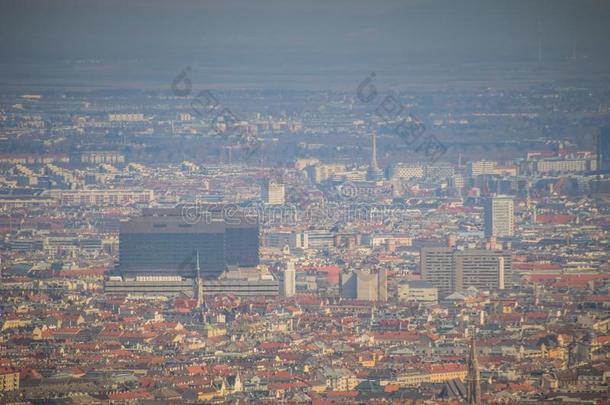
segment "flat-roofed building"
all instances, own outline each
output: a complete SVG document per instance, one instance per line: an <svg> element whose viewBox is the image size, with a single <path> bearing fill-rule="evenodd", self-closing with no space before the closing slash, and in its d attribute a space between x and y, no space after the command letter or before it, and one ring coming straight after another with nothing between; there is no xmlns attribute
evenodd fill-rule
<svg viewBox="0 0 610 405"><path fill-rule="evenodd" d="M484 233L486 238L497 237L510 237L514 235L514 202L512 198L507 196L496 196L486 200L484 208Z"/></svg>
<svg viewBox="0 0 610 405"><path fill-rule="evenodd" d="M120 224L119 249L119 267L122 275L175 275L187 277L194 277L194 257L198 250L200 256L202 277L215 277L223 271L225 266L225 226L223 220L203 221L194 224L186 223L179 217L143 217L134 219Z"/></svg>
<svg viewBox="0 0 610 405"><path fill-rule="evenodd" d="M95 164L105 163L110 164L125 163L125 156L119 152L111 151L84 151L70 155L70 161L74 163Z"/></svg>
<svg viewBox="0 0 610 405"><path fill-rule="evenodd" d="M398 164L391 168L391 174L390 172L392 178L408 179L413 178L424 178L425 169L423 165L419 164L408 165L402 164Z"/></svg>
<svg viewBox="0 0 610 405"><path fill-rule="evenodd" d="M266 245L269 247L277 248L281 249L287 246L291 249L307 249L309 246L308 233L303 231L295 232L285 231L269 232L266 237Z"/></svg>
<svg viewBox="0 0 610 405"><path fill-rule="evenodd" d="M511 284L512 276L512 261L511 252L507 250L492 250L472 249L460 250L448 248L422 248L420 252L420 265L422 278L438 288L439 296L443 298L455 292L461 292L466 290L470 287L475 287L482 290L500 290Z"/></svg>
<svg viewBox="0 0 610 405"><path fill-rule="evenodd" d="M109 206L122 206L137 203L147 205L154 201L154 192L151 190L135 189L87 189L83 190L68 190L52 191L48 193L59 200L60 205L65 206L96 206L100 207Z"/></svg>
<svg viewBox="0 0 610 405"><path fill-rule="evenodd" d="M223 272L227 265L248 266L256 266L259 262L259 229L258 218L231 211L231 217L227 217L227 211L216 207L194 207L203 211L196 211L194 218L188 209L143 210L143 216L121 223L119 241L119 273L125 276L150 275L172 275L195 278L195 256L199 252L201 275L205 278L215 278Z"/></svg>
<svg viewBox="0 0 610 405"><path fill-rule="evenodd" d="M7 392L19 390L20 378L19 372L13 369L4 367L0 369L0 392Z"/></svg>
<svg viewBox="0 0 610 405"><path fill-rule="evenodd" d="M104 293L111 295L128 295L137 296L141 295L148 296L173 296L184 295L191 296L193 292L193 279L177 276L141 276L131 277L111 276L104 281Z"/></svg>
<svg viewBox="0 0 610 405"><path fill-rule="evenodd" d="M217 279L203 281L202 290L204 296L224 295L245 296L277 296L279 293L279 284L278 280L274 278L272 274L258 267L250 268L243 268L231 267Z"/></svg>
<svg viewBox="0 0 610 405"><path fill-rule="evenodd" d="M286 267L283 274L282 287L282 295L286 297L291 297L295 295L296 291L296 271L294 262L289 261L286 263Z"/></svg>
<svg viewBox="0 0 610 405"><path fill-rule="evenodd" d="M468 164L468 171L470 175L474 177L476 176L490 174L495 174L495 170L498 162L492 161L481 160L483 161L474 161Z"/></svg>
<svg viewBox="0 0 610 405"><path fill-rule="evenodd" d="M581 159L577 158L573 159L557 158L550 159L542 159L535 162L535 168L536 172L541 173L579 173L588 171L594 169L595 165L592 168L592 163L596 162L592 159Z"/></svg>
<svg viewBox="0 0 610 405"><path fill-rule="evenodd" d="M610 170L610 127L606 127L600 129L597 135L597 146L596 151L597 155L596 166L596 170L605 171Z"/></svg>
<svg viewBox="0 0 610 405"><path fill-rule="evenodd" d="M308 246L313 249L322 249L332 247L334 244L334 233L326 231L307 231L306 233L308 242Z"/></svg>
<svg viewBox="0 0 610 405"><path fill-rule="evenodd" d="M457 251L454 256L454 291L463 291L470 287L475 287L481 290L501 290L505 288L505 283L510 281L511 273L506 271L506 255L496 251L478 249L474 250Z"/></svg>
<svg viewBox="0 0 610 405"><path fill-rule="evenodd" d="M22 188L2 188L0 191L0 209L5 210L10 210L19 208L42 207L48 207L57 205L57 200L43 190L42 189Z"/></svg>
<svg viewBox="0 0 610 405"><path fill-rule="evenodd" d="M280 205L284 204L285 200L285 187L283 183L276 182L269 180L263 182L261 190L261 197L262 201L266 204L275 205Z"/></svg>
<svg viewBox="0 0 610 405"><path fill-rule="evenodd" d="M315 164L317 165L306 166L305 170L311 180L316 183L319 183L327 180L337 172L343 172L345 169L345 165L336 164L332 165L326 164Z"/></svg>
<svg viewBox="0 0 610 405"><path fill-rule="evenodd" d="M439 290L439 294L443 297L452 293L454 288L453 279L453 257L454 249L449 247L442 248L422 248L420 252L420 267L421 275L423 279L431 282Z"/></svg>
<svg viewBox="0 0 610 405"><path fill-rule="evenodd" d="M116 113L112 114L108 114L108 120L111 122L141 122L145 120L144 115L140 113Z"/></svg>
<svg viewBox="0 0 610 405"><path fill-rule="evenodd" d="M402 302L411 302L434 303L438 303L438 290L431 282L423 280L412 280L410 281L401 281L398 285L398 300Z"/></svg>
<svg viewBox="0 0 610 405"><path fill-rule="evenodd" d="M341 296L345 298L366 301L387 301L387 273L385 269L363 269L359 270L353 270L340 273L341 292Z"/></svg>

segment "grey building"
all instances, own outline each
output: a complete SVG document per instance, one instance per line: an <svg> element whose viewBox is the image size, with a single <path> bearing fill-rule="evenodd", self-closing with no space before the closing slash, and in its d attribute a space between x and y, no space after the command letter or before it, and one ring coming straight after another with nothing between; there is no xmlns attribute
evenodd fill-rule
<svg viewBox="0 0 610 405"><path fill-rule="evenodd" d="M484 233L486 238L497 237L510 237L514 235L514 203L512 198L507 196L497 196L488 199L485 201L484 212Z"/></svg>
<svg viewBox="0 0 610 405"><path fill-rule="evenodd" d="M512 276L512 263L511 252L507 250L488 250L474 249L458 250L451 248L422 248L420 252L420 266L422 278L432 283L439 291L439 296L442 298L454 292L464 291L469 287L475 287L482 290L493 290L502 289L511 284Z"/></svg>
<svg viewBox="0 0 610 405"><path fill-rule="evenodd" d="M341 295L344 298L368 301L387 301L387 273L385 269L380 269L376 270L353 270L340 273Z"/></svg>
<svg viewBox="0 0 610 405"><path fill-rule="evenodd" d="M600 129L597 135L597 170L602 171L610 171L610 127L606 127Z"/></svg>

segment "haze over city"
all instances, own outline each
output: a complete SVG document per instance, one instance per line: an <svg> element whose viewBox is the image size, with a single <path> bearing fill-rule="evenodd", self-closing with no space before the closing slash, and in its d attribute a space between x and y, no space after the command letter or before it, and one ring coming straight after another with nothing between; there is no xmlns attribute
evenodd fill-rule
<svg viewBox="0 0 610 405"><path fill-rule="evenodd" d="M599 0L440 0L322 1L0 0L0 299L0 404L454 404L609 403L610 359L610 2Z"/></svg>
<svg viewBox="0 0 610 405"><path fill-rule="evenodd" d="M164 88L174 71L191 65L200 86L216 88L293 88L313 90L352 89L354 81L373 70L381 74L389 87L407 89L411 85L457 86L462 81L484 80L487 84L526 80L550 82L560 79L608 80L610 9L605 1L542 0L538 1L379 1L375 2L338 0L330 2L264 1L182 1L171 4L163 1L26 1L2 1L0 32L4 40L2 55L3 84L67 85L86 87Z"/></svg>

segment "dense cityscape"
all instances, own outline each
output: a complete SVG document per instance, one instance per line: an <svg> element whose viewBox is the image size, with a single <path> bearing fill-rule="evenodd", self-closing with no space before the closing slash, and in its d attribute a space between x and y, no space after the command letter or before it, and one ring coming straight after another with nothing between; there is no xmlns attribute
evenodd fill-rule
<svg viewBox="0 0 610 405"><path fill-rule="evenodd" d="M413 150L376 112L351 113L360 93L286 96L320 99L319 114L264 115L261 111L228 126L212 104L198 112L176 95L148 96L152 111L128 107L131 96L29 94L3 100L3 145L12 152L1 155L2 297L3 398L20 401L60 398L82 403L151 400L186 402L210 401L346 403L376 401L470 401L473 394L486 401L604 402L608 400L610 298L609 287L610 132L602 129L590 139L558 138L517 145L501 159L450 142L443 131L476 132L480 118L507 133L527 114L532 126L549 119L543 110L561 108L547 101L508 115L469 109L467 100L460 115L427 114L422 119L400 112L391 122L409 122L409 134L423 138L437 132L442 155ZM155 145L189 143L200 145L207 157L198 159L185 151L165 156ZM610 94L601 103L581 112L593 123L607 120ZM357 145L331 160L326 157L342 147L325 144L328 133ZM416 157L399 162L393 151L403 148ZM545 100L554 91L545 90L546 97L533 92L529 99ZM406 96L392 96L401 104Z"/></svg>
<svg viewBox="0 0 610 405"><path fill-rule="evenodd" d="M450 77L433 70L416 86L387 85L395 79L383 69L342 76L342 89L289 87L208 85L197 74L197 63L166 72L155 85L95 84L107 79L107 65L92 58L74 64L91 78L78 86L79 74L55 84L49 77L21 80L4 61L22 61L15 56L0 57L6 80L0 82L0 403L13 404L429 404L610 404L610 87L607 74L574 74L590 57L577 51L553 65L539 36L532 61L508 68L501 63L477 64L472 77L463 75L469 66L457 66ZM290 80L273 70L268 77Z"/></svg>

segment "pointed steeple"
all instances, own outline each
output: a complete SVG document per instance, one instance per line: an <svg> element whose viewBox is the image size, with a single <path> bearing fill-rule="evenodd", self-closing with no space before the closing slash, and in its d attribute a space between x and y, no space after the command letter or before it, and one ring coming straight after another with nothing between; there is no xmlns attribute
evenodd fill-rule
<svg viewBox="0 0 610 405"><path fill-rule="evenodd" d="M199 256L199 251L197 248L196 253L196 290L197 308L202 311L203 300L202 281L201 276Z"/></svg>
<svg viewBox="0 0 610 405"><path fill-rule="evenodd" d="M479 369L476 345L476 331L473 329L471 338L468 365L468 373L466 382L467 384L467 404L481 404L481 388L480 373Z"/></svg>
<svg viewBox="0 0 610 405"><path fill-rule="evenodd" d="M199 251L197 248L196 253L196 265L197 277L200 278L200 268L199 255Z"/></svg>

